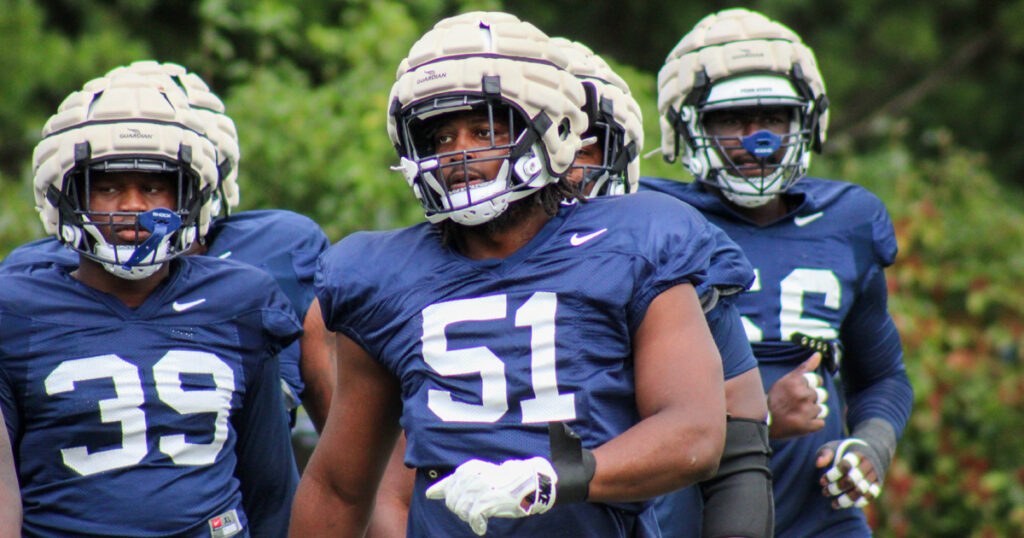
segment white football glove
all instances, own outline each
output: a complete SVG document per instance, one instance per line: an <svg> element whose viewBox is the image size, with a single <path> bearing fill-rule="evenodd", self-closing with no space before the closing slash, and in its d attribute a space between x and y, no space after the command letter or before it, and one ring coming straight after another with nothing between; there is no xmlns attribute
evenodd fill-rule
<svg viewBox="0 0 1024 538"><path fill-rule="evenodd" d="M550 462L540 456L524 460L507 460L499 464L474 459L459 465L452 474L440 480L425 491L427 499L444 500L447 507L462 520L467 522L477 535L485 535L487 528L487 518L492 517L519 518L547 512L555 503L558 477Z"/></svg>
<svg viewBox="0 0 1024 538"><path fill-rule="evenodd" d="M825 473L822 481L823 493L834 498L835 504L840 509L855 507L862 508L880 495L885 473L889 466L895 451L896 437L894 428L882 419L872 418L861 424L852 432L854 436L840 441L831 441L818 450L831 449L834 453L832 465ZM874 472L874 480L869 480L860 469L861 461L866 461L871 465L867 473Z"/></svg>
<svg viewBox="0 0 1024 538"><path fill-rule="evenodd" d="M872 500L880 495L881 487L880 482L869 482L859 468L862 459L859 453L848 450L857 444L862 449L870 447L867 443L860 439L854 438L847 438L835 446L835 455L832 465L825 474L826 483L825 490L828 494L834 497L839 508L864 507ZM840 483L844 477L851 484L860 493L855 501ZM840 464L845 461L845 465Z"/></svg>

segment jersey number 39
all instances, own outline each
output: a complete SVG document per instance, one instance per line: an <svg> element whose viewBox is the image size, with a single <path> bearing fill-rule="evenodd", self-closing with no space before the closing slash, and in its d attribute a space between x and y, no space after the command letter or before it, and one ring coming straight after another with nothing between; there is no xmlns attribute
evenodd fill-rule
<svg viewBox="0 0 1024 538"><path fill-rule="evenodd" d="M143 410L144 392L138 367L113 354L64 361L45 378L45 388L48 396L74 391L76 382L108 378L112 380L116 397L98 400L100 419L102 423L120 423L122 432L122 447L91 452L86 445L60 449L64 464L83 476L138 464L147 454L147 420ZM158 449L178 465L204 465L213 463L227 438L230 401L235 388L234 374L231 368L214 354L191 350L170 350L152 366L159 400L180 414L215 413L213 440L208 443L189 443L183 434L162 435L158 440ZM185 391L180 378L183 373L211 375L217 389Z"/></svg>

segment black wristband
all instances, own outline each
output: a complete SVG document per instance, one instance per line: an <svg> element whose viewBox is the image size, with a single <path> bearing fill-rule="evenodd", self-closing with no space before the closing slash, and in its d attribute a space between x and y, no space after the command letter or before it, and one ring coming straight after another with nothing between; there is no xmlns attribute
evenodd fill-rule
<svg viewBox="0 0 1024 538"><path fill-rule="evenodd" d="M552 422L548 424L551 455L551 462L558 476L556 504L585 501L589 492L589 484L593 477L596 470L596 461L591 451L582 447L581 439L569 426L561 422Z"/></svg>

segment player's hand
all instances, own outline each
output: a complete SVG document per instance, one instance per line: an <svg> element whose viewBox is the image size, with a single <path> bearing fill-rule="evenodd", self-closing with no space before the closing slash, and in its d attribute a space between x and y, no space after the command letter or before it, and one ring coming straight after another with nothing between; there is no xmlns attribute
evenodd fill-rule
<svg viewBox="0 0 1024 538"><path fill-rule="evenodd" d="M825 403L829 393L823 388L823 379L815 372L821 360L821 353L815 353L796 368L781 378L769 389L767 397L771 416L770 435L771 439L781 439L801 436L823 429L829 408Z"/></svg>
<svg viewBox="0 0 1024 538"><path fill-rule="evenodd" d="M816 465L819 469L829 467L819 481L824 496L832 498L832 508L837 510L854 506L862 508L881 494L881 475L872 461L874 453L871 446L864 441L856 438L849 438L830 442L818 450Z"/></svg>
<svg viewBox="0 0 1024 538"><path fill-rule="evenodd" d="M487 518L492 517L519 518L548 511L556 500L557 475L549 461L539 456L525 460L510 460L497 464L474 459L461 464L452 474L440 480L427 489L425 494L428 499L444 500L447 507L461 519L469 524L475 533L482 536L487 531Z"/></svg>

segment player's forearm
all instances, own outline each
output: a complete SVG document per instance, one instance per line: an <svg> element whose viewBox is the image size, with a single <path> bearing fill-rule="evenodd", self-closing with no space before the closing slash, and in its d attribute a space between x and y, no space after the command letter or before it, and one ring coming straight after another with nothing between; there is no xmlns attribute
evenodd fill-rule
<svg viewBox="0 0 1024 538"><path fill-rule="evenodd" d="M4 487L5 491L0 491L0 538L16 538L21 536L21 531L22 513L20 496L16 484L13 490Z"/></svg>
<svg viewBox="0 0 1024 538"><path fill-rule="evenodd" d="M415 470L404 466L404 457L406 446L406 440L404 435L400 435L397 443L393 450L376 496L376 501L366 538L383 538L402 537L406 536L406 527L413 489L415 481Z"/></svg>
<svg viewBox="0 0 1024 538"><path fill-rule="evenodd" d="M394 498L382 499L378 495L378 501L373 511L366 538L393 538L406 536L409 506Z"/></svg>
<svg viewBox="0 0 1024 538"><path fill-rule="evenodd" d="M678 411L668 411L655 414L643 420L616 438L595 449L596 469L593 479L590 483L588 502L611 502L643 500L682 488L713 476L717 468L724 444L725 421L705 420L692 411L688 414Z"/></svg>
<svg viewBox="0 0 1024 538"><path fill-rule="evenodd" d="M847 423L852 430L864 422L873 418L879 418L884 420L892 426L898 437L902 433L907 421L913 405L913 391L905 372L902 370L854 394L849 395L849 401L847 415Z"/></svg>
<svg viewBox="0 0 1024 538"><path fill-rule="evenodd" d="M767 417L768 407L759 370L756 367L737 376L725 381L726 401L727 413L734 418L741 418L763 420Z"/></svg>
<svg viewBox="0 0 1024 538"><path fill-rule="evenodd" d="M363 536L366 531L372 509L372 497L367 499L347 499L342 497L336 489L321 479L315 469L307 469L302 478L294 499L288 536L295 537L324 536L347 537Z"/></svg>

